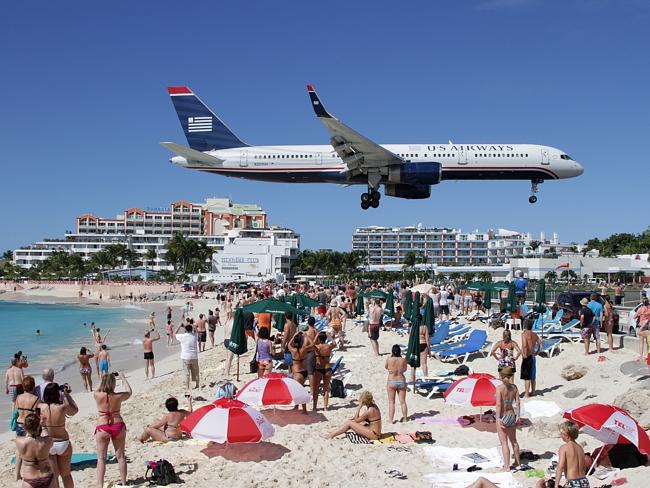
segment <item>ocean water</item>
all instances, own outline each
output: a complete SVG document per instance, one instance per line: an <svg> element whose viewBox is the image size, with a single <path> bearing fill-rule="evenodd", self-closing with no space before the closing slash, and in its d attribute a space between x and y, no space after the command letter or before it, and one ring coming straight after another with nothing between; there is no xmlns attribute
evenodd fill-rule
<svg viewBox="0 0 650 488"><path fill-rule="evenodd" d="M76 355L81 347L85 346L94 352L94 344L91 332L91 322L101 329L102 335L110 330L107 342L111 348L126 347L142 335L140 329L146 325L146 312L136 307L130 308L107 308L66 304L47 304L0 301L0 363L8 365L15 352L21 350L28 359L29 364L27 374L37 375L43 367L49 366L60 372L76 362ZM36 329L40 329L40 335L36 335Z"/></svg>

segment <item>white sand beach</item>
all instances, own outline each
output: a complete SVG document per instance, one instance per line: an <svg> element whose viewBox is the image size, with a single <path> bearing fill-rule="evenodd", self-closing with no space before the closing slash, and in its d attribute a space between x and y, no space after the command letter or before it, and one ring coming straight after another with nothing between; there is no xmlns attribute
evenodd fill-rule
<svg viewBox="0 0 650 488"><path fill-rule="evenodd" d="M353 414L357 398L362 389L371 391L382 411L384 432L412 433L416 431L430 431L437 447L480 449L499 448L494 423L475 423L465 427L453 424L458 416L478 414L478 409L447 405L439 394L430 399L418 394L408 393L409 421L387 425L386 373L384 367L387 352L394 343L406 344L408 337L382 331L379 342L382 358L371 357L367 335L349 319L347 325L348 347L334 356L343 355L343 372L351 372L347 399L330 399L330 411L304 414L285 408L263 411L276 428L273 438L264 443L221 446L190 440L166 444L152 443L140 444L138 438L144 427L164 414L164 402L170 395L182 399L184 392L180 361L176 353L157 362L157 378L146 382L141 367L127 374L134 390L134 396L123 405L122 413L127 425L128 478L131 485L144 487L145 461L164 458L173 463L186 487L203 487L210 483L226 481L232 487L259 486L296 487L311 483L321 486L384 486L390 484L417 486L437 486L427 475L451 473L453 466L434 465L424 444L362 445L352 444L346 438L326 439L322 435L337 427ZM622 406L629 409L648 408L647 367L637 361L636 349L622 349L602 353L606 360L598 361L597 355L584 356L581 344L567 344L556 357L538 359L538 387L540 395L530 400L554 402L563 410L592 402L612 403L624 396L627 400ZM517 432L520 446L542 456L540 460L528 464L545 470L562 443L556 430L562 415L533 418L523 413L523 424ZM94 452L95 407L90 394L74 393L81 412L67 422L75 452ZM200 355L201 388L193 394L206 400L194 402L196 408L214 399L214 382L224 378L225 349L222 344L224 330L217 328L218 346ZM0 485L19 486L13 479L13 467L9 461L13 454L12 433L1 436ZM468 364L474 372L496 373L496 360L475 355ZM76 486L95 486L95 467L73 470ZM645 486L647 469L637 468L622 472L631 487ZM562 378L561 371L567 364L583 367L588 371L582 378L569 382ZM240 360L242 374L238 386L252 378L247 366L253 354L250 349ZM212 299L194 300L194 316L214 307ZM433 359L429 363L430 371L455 369L456 365L445 364ZM590 451L602 444L582 434L578 441ZM522 473L515 473L514 478L524 487L533 486L537 478L528 478ZM118 481L117 464L108 463L106 482ZM395 469L409 480L391 479L388 473ZM493 343L501 337L500 329L488 332ZM177 315L182 300L171 303ZM600 486L603 482L592 479L592 486ZM472 326L484 328L478 321ZM516 379L521 390L523 381Z"/></svg>

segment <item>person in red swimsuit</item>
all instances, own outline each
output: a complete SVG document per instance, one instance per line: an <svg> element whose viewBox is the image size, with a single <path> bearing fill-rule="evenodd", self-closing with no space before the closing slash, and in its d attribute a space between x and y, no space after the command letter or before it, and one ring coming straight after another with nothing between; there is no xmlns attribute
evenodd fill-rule
<svg viewBox="0 0 650 488"><path fill-rule="evenodd" d="M108 445L112 442L118 462L121 484L126 486L127 478L127 467L125 454L126 426L120 413L121 403L132 396L132 390L125 376L121 373L102 374L101 382L98 390L93 393L100 419L95 429L95 433L97 452L97 488L103 488L106 465L106 460ZM115 393L116 376L120 378L126 391Z"/></svg>

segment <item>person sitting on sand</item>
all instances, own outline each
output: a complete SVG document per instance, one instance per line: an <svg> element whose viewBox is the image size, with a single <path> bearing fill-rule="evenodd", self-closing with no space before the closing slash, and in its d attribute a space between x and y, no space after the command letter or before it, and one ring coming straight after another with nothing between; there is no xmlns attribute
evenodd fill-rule
<svg viewBox="0 0 650 488"><path fill-rule="evenodd" d="M273 368L273 358L271 350L271 343L269 339L269 328L266 327L262 327L258 330L258 334L256 342L256 352L258 364L258 377L262 377L264 374L271 373Z"/></svg>
<svg viewBox="0 0 650 488"><path fill-rule="evenodd" d="M340 428L329 433L327 437L331 439L343 434L351 430L357 434L365 437L370 440L375 440L380 439L382 428L381 412L379 408L374 402L373 395L368 391L363 391L359 398L359 404L352 419L346 420ZM364 406L366 409L362 415L361 410Z"/></svg>
<svg viewBox="0 0 650 488"><path fill-rule="evenodd" d="M579 428L574 422L566 421L559 425L560 436L565 444L560 447L558 454L558 464L556 470L556 476L554 480L550 480L542 479L537 482L536 488L545 488L552 486L559 488L562 476L564 475L566 481L565 488L589 488L590 484L586 476L586 470L590 467L585 464L585 454L583 448L575 442L579 434Z"/></svg>
<svg viewBox="0 0 650 488"><path fill-rule="evenodd" d="M79 362L80 366L79 370L84 388L85 392L92 391L93 388L92 383L92 369L89 360L94 357L94 354L88 354L86 347L81 347L79 354L77 358Z"/></svg>
<svg viewBox="0 0 650 488"><path fill-rule="evenodd" d="M332 368L330 363L330 359L332 351L337 344L333 341L328 344L327 339L328 335L324 332L320 332L317 337L314 345L314 349L316 357L316 364L314 371L312 390L313 407L313 411L317 411L317 404L318 400L320 383L323 382L324 411L328 409L329 396L330 392L330 386L332 375Z"/></svg>
<svg viewBox="0 0 650 488"><path fill-rule="evenodd" d="M395 402L395 398L398 394L402 413L401 422L405 422L408 418L406 398L407 386L406 379L404 374L407 369L406 359L401 354L401 347L396 343L392 348L390 357L386 359L385 368L388 372L387 388L389 407L389 421L394 424Z"/></svg>
<svg viewBox="0 0 650 488"><path fill-rule="evenodd" d="M181 409L178 408L178 400L173 397L168 398L165 403L165 407L169 412L156 422L147 426L139 439L141 443L147 442L149 439L160 442L177 441L181 439L182 435L180 424L193 410L191 396L192 395L186 394L189 400L189 410Z"/></svg>
<svg viewBox="0 0 650 488"><path fill-rule="evenodd" d="M521 354L521 350L517 342L512 339L510 330L506 329L503 332L502 339L494 345L492 355L498 362L498 369L499 373L506 365L511 368L513 373L516 372L516 362Z"/></svg>
<svg viewBox="0 0 650 488"><path fill-rule="evenodd" d="M305 337L301 331L297 331L294 335L288 345L292 360L291 369L293 379L297 381L303 386L308 375L305 363L307 352L307 346L312 344ZM307 413L307 408L306 404L303 404L303 412Z"/></svg>
<svg viewBox="0 0 650 488"><path fill-rule="evenodd" d="M16 464L17 468L17 480L23 479L22 487L27 488L50 488L58 485L54 480L54 474L50 462L50 457L49 452L52 447L52 440L48 435L43 436L41 426L40 416L34 413L29 413L24 420L25 436L16 439L17 460Z"/></svg>
<svg viewBox="0 0 650 488"><path fill-rule="evenodd" d="M110 356L106 344L102 344L99 352L96 358L98 361L99 374L102 375L108 374L111 363Z"/></svg>
<svg viewBox="0 0 650 488"><path fill-rule="evenodd" d="M500 376L503 384L498 387L496 391L496 405L497 431L502 450L503 463L503 469L508 472L511 468L509 442L512 446L515 463L515 467L520 465L519 447L516 437L516 429L520 419L520 402L518 389L512 382L514 372L512 368L508 366L504 366L500 371Z"/></svg>

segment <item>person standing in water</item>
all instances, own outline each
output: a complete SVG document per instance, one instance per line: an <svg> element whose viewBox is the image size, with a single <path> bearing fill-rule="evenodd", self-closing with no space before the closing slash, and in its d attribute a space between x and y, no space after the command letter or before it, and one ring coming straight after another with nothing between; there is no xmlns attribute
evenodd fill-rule
<svg viewBox="0 0 650 488"><path fill-rule="evenodd" d="M149 371L151 371L151 378L154 378L155 374L154 354L153 349L153 342L160 340L160 335L158 331L154 330L149 330L144 333L143 344L144 357L145 369L145 379L149 380Z"/></svg>

